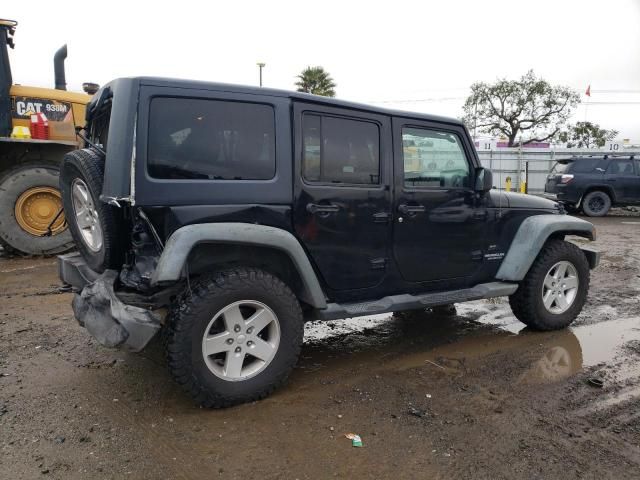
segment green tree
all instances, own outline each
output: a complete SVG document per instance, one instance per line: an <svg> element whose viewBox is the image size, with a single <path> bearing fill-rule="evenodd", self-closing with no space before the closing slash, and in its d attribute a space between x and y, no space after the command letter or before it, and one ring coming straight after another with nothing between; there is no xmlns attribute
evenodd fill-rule
<svg viewBox="0 0 640 480"><path fill-rule="evenodd" d="M297 76L298 80L295 84L298 92L304 92L323 96L334 97L336 84L335 83L327 71L322 66L316 66L314 67L307 67Z"/></svg>
<svg viewBox="0 0 640 480"><path fill-rule="evenodd" d="M568 130L561 132L558 138L561 142L566 143L567 148L594 148L603 147L607 141L612 140L617 136L619 132L615 130L611 130L603 129L597 124L585 121L586 122L578 122L574 125L568 126Z"/></svg>
<svg viewBox="0 0 640 480"><path fill-rule="evenodd" d="M478 82L471 85L471 93L464 103L464 121L471 130L498 136L506 136L511 147L521 142L525 144L533 142L550 141L560 133L574 109L580 101L579 95L568 87L552 85L548 82L535 76L534 72L531 70L517 80L500 79L493 83Z"/></svg>

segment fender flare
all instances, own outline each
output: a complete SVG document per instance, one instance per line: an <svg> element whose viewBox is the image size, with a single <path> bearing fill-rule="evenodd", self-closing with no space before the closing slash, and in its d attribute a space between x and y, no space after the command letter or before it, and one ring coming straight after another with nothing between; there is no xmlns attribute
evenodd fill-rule
<svg viewBox="0 0 640 480"><path fill-rule="evenodd" d="M529 217L523 221L513 239L508 252L501 264L496 276L498 280L515 281L521 281L525 276L547 240L552 234L557 233L580 236L595 240L595 226L587 221L567 215L543 214ZM592 269L597 265L597 252L590 250L584 250Z"/></svg>
<svg viewBox="0 0 640 480"><path fill-rule="evenodd" d="M616 203L617 201L616 197L615 190L611 185L603 184L590 184L582 189L582 194L580 200L579 205L581 205L584 198L587 194L593 191L602 191L608 195L611 199L612 205Z"/></svg>
<svg viewBox="0 0 640 480"><path fill-rule="evenodd" d="M297 239L289 232L279 228L255 224L237 223L206 223L185 226L178 229L170 237L167 242L151 279L152 286L178 281L182 276L184 266L191 251L196 245L203 243L215 244L217 243L269 247L279 250L287 254L292 261L302 280L303 286L303 300L319 310L327 307L326 298L306 253Z"/></svg>

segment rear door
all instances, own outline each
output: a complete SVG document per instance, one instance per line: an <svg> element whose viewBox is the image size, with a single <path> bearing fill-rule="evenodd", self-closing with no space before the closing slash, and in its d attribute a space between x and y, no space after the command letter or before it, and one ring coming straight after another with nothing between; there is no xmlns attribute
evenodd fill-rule
<svg viewBox="0 0 640 480"><path fill-rule="evenodd" d="M394 223L394 256L401 274L407 282L446 282L449 287L457 285L463 286L482 267L487 245L487 210L472 187L477 165L473 147L468 140L468 136L462 127L393 117L395 194L394 213L397 217Z"/></svg>
<svg viewBox="0 0 640 480"><path fill-rule="evenodd" d="M637 177L634 165L634 160L630 158L614 158L609 165L604 176L606 183L610 185L614 190L617 201L633 201L634 196L637 185Z"/></svg>
<svg viewBox="0 0 640 480"><path fill-rule="evenodd" d="M382 281L386 273L391 224L390 185L391 144L390 119L385 116L326 106L296 102L294 106L295 130L295 163L294 225L297 234L311 255L327 286L331 289L340 291L373 287Z"/></svg>

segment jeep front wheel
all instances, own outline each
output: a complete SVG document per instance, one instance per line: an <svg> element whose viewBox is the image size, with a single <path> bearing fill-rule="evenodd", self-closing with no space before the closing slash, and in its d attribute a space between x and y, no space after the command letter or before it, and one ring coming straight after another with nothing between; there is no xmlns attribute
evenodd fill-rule
<svg viewBox="0 0 640 480"><path fill-rule="evenodd" d="M586 300L589 286L590 275L588 263L584 254L577 246L562 240L550 240L543 248L515 293L508 298L513 312L517 318L531 328L539 330L555 330L564 328L571 324L580 312Z"/></svg>
<svg viewBox="0 0 640 480"><path fill-rule="evenodd" d="M261 270L250 268L239 268L202 277L192 289L191 293L176 302L168 320L166 342L169 369L174 379L202 406L213 408L225 407L264 398L284 382L297 362L303 338L303 321L301 308L293 292L278 278Z"/></svg>

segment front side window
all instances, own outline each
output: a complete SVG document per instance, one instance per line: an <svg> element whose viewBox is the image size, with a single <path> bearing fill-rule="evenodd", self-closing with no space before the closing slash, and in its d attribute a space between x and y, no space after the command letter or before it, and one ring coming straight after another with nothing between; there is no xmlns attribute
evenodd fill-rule
<svg viewBox="0 0 640 480"><path fill-rule="evenodd" d="M380 137L378 125L371 122L311 114L305 114L302 121L303 141L302 175L305 180L311 182L346 184L380 184Z"/></svg>
<svg viewBox="0 0 640 480"><path fill-rule="evenodd" d="M166 179L244 180L271 180L275 174L275 125L273 108L268 105L203 99L157 97L152 99L150 109L147 168L150 175L155 178Z"/></svg>
<svg viewBox="0 0 640 480"><path fill-rule="evenodd" d="M469 187L471 183L470 178L470 169L459 137L452 133L422 128L402 128L402 138L404 169L404 187L430 187L453 188Z"/></svg>
<svg viewBox="0 0 640 480"><path fill-rule="evenodd" d="M610 164L606 172L610 174L627 175L634 175L634 171L633 164L632 160L628 159L622 160L613 160Z"/></svg>

